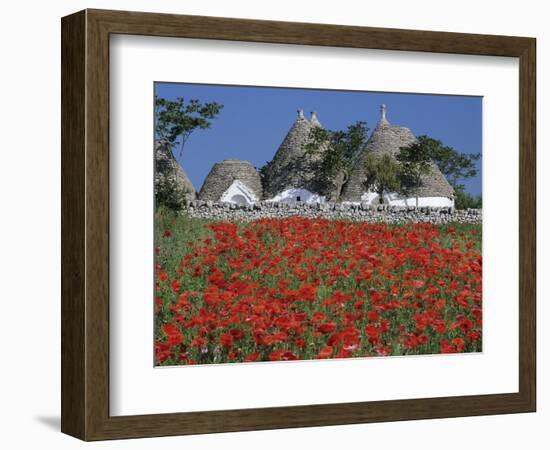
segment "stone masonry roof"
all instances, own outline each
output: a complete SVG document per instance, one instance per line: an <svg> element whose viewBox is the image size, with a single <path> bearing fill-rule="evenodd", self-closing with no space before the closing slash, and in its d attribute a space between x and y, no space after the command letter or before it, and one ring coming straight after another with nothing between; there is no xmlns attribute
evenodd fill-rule
<svg viewBox="0 0 550 450"><path fill-rule="evenodd" d="M348 201L361 201L361 196L365 191L364 183L365 179L364 171L365 161L370 152L377 155L390 154L394 156L399 152L400 148L410 145L416 142L416 138L408 128L392 125L389 122L386 117L386 109L385 105L381 105L381 117L367 144L366 152L358 156L356 169L351 175L343 191L343 200ZM454 197L454 190L436 165L432 162L430 174L426 175L422 178L422 185L418 190L418 197Z"/></svg>
<svg viewBox="0 0 550 450"><path fill-rule="evenodd" d="M259 173L251 163L247 161L232 159L226 159L214 165L205 180L199 194L199 200L215 201L219 201L225 191L232 185L235 180L238 180L251 190L258 199L262 199L262 187Z"/></svg>
<svg viewBox="0 0 550 450"><path fill-rule="evenodd" d="M314 111L309 122L304 116L303 110L299 110L296 120L289 130L273 158L265 167L262 181L266 198L272 198L277 194L291 188L302 188L323 195L327 189L327 181L319 178L319 171L322 158L319 154L307 154L304 147L309 141L310 132L315 126L322 127Z"/></svg>
<svg viewBox="0 0 550 450"><path fill-rule="evenodd" d="M190 200L196 199L196 192L191 181L189 179L183 169L173 155L170 146L167 142L155 141L155 183L161 183L165 179L174 180L177 186L186 192L185 197Z"/></svg>

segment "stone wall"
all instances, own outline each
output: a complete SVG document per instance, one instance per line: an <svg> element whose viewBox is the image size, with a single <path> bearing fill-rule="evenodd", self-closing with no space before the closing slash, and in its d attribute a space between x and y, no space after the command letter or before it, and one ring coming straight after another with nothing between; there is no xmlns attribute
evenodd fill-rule
<svg viewBox="0 0 550 450"><path fill-rule="evenodd" d="M268 218L283 218L297 215L310 218L323 218L335 220L347 220L371 222L400 223L432 223L436 224L447 223L482 223L482 210L477 209L461 210L445 207L403 207L382 205L370 206L366 204L344 204L340 203L306 204L301 202L291 203L263 202L248 206L243 206L226 203L217 203L199 200L187 202L181 213L197 218L225 221L240 220L247 221Z"/></svg>

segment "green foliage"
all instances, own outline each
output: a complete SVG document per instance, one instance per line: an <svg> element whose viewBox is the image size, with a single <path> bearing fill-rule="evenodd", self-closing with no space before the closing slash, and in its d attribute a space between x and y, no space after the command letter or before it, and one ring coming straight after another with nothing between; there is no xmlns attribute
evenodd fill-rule
<svg viewBox="0 0 550 450"><path fill-rule="evenodd" d="M465 186L458 181L473 177L477 175L476 163L481 157L480 153L473 153L467 154L458 152L451 147L445 146L439 141L423 136L420 139L432 141L432 158L435 163L448 180L455 192L455 208L462 209L474 208L478 209L482 208L482 196L473 196L465 191Z"/></svg>
<svg viewBox="0 0 550 450"><path fill-rule="evenodd" d="M401 191L407 195L414 194L416 198L416 204L418 207L418 190L422 183L422 177L431 173L431 166L432 162L431 158L432 152L432 148L429 143L419 141L405 147L401 147L396 157L397 161L401 164L401 176L402 182L401 187Z"/></svg>
<svg viewBox="0 0 550 450"><path fill-rule="evenodd" d="M367 190L371 190L377 193L381 199L384 192L399 192L401 189L401 170L400 166L397 162L391 155L387 154L379 156L370 153L367 157L365 164L365 172L366 180L364 185Z"/></svg>
<svg viewBox="0 0 550 450"><path fill-rule="evenodd" d="M182 257L189 253L193 247L188 243L196 242L200 239L206 237L210 237L212 233L206 225L208 221L201 219L190 218L184 214L179 214L172 209L162 205L157 205L155 213L155 246L161 247L162 251L158 258L158 262L165 267L175 270L178 268ZM173 234L171 239L163 239L163 234L166 229L170 229Z"/></svg>
<svg viewBox="0 0 550 450"><path fill-rule="evenodd" d="M459 153L453 148L445 145L440 141L424 135L418 138L419 143L429 149L430 156L432 160L446 177L451 185L456 188L460 179L471 178L477 174L477 170L475 162L481 158L481 153L471 154Z"/></svg>
<svg viewBox="0 0 550 450"><path fill-rule="evenodd" d="M475 208L481 208L481 196L475 197L465 191L464 185L460 184L459 180L473 177L477 175L476 163L481 157L480 153L472 154L460 153L450 146L446 146L439 140L423 135L418 138L416 143L409 146L401 148L397 158L402 164L404 178L405 192L409 191L413 193L421 184L421 177L430 172L430 162L434 163L444 175L455 191L455 205L456 209Z"/></svg>
<svg viewBox="0 0 550 450"><path fill-rule="evenodd" d="M460 209L470 209L468 208L481 209L482 207L482 196L473 196L465 191L465 187L461 184L454 185L455 195L455 208Z"/></svg>
<svg viewBox="0 0 550 450"><path fill-rule="evenodd" d="M337 198L339 197L343 187L348 180L356 159L366 148L369 128L368 130L365 122L359 121L354 124L347 127L347 130L334 131L326 130L319 127L315 127L310 131L309 141L304 147L307 154L318 154L322 156L321 167L321 171L323 176L333 181L337 187Z"/></svg>
<svg viewBox="0 0 550 450"><path fill-rule="evenodd" d="M159 176L155 181L155 199L157 207L163 207L175 211L180 210L183 206L186 200L186 196L190 193L184 188L180 187L173 177Z"/></svg>
<svg viewBox="0 0 550 450"><path fill-rule="evenodd" d="M176 100L170 100L156 96L155 99L155 132L159 140L163 140L169 143L171 149L179 145L181 155L185 143L193 131L197 129L206 129L210 128L211 124L210 120L214 119L219 113L224 106L215 102L207 103L202 103L196 99L192 99L187 102L181 97L176 98Z"/></svg>

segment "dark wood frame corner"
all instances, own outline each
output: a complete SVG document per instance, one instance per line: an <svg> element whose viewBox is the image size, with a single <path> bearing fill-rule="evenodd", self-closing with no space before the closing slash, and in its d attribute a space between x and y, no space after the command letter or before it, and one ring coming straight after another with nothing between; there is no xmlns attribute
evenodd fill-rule
<svg viewBox="0 0 550 450"><path fill-rule="evenodd" d="M510 413L536 411L535 265L536 221L535 138L535 75L536 41L531 38L343 26L98 10L85 10L63 18L62 28L62 431L84 440L94 440L268 429ZM520 248L519 273L519 393L282 407L254 409L113 417L109 415L109 67L109 34L125 34L358 48L518 57L520 69L520 135L519 148L520 170L519 238Z"/></svg>

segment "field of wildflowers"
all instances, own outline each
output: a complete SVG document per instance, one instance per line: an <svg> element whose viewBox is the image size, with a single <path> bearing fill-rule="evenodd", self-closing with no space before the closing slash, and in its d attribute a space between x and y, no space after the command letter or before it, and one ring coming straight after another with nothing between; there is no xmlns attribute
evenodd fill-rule
<svg viewBox="0 0 550 450"><path fill-rule="evenodd" d="M480 225L391 225L308 219L297 217L240 223L207 222L182 216L161 209L156 212L155 284L155 359L157 365L173 365L429 354L482 351L482 266Z"/></svg>

